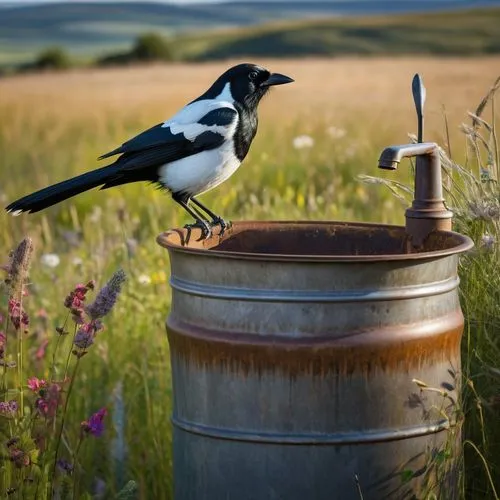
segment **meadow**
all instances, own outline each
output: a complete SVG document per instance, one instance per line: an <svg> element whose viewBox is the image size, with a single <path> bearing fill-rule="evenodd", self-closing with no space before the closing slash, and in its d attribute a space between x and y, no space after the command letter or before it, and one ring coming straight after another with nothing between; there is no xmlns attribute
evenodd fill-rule
<svg viewBox="0 0 500 500"><path fill-rule="evenodd" d="M231 220L270 219L349 220L403 224L404 204L384 185L362 183L358 176L367 175L411 183L410 163L402 164L398 172L377 172L377 156L386 145L409 142L408 133L416 132L416 120L410 88L413 75L419 71L428 90L425 139L440 143L454 162L470 165L470 183L478 188L459 200L453 190L448 201L457 211L457 228L473 236L479 249L462 264L463 306L468 320L464 337L464 397L465 435L476 448L466 446L463 498L498 498L500 471L500 371L500 345L498 339L498 216L487 218L471 210L485 197L481 190L479 165L472 160L460 124L472 122L466 111L474 111L499 74L500 56L467 58L400 57L371 58L259 60L262 65L295 78L295 84L275 89L260 105L260 129L243 167L225 184L202 198L209 206ZM68 428L63 440L71 442L78 438L80 423L103 406L109 409L102 438L86 440L80 451L80 498L114 498L129 480L136 481L138 498L170 499L171 485L170 430L171 388L168 347L164 325L170 302L168 254L154 242L160 232L189 222L184 212L163 193L147 185L131 185L106 191L91 191L38 214L12 217L0 211L0 264L8 261L8 253L26 236L33 238L34 250L27 297L22 302L32 318L25 338L24 377L47 378L56 343L60 352L71 352L71 339L55 333L68 316L62 302L75 285L93 279L101 287L119 267L128 277L119 300L87 355L82 358L66 414L74 429ZM31 191L98 166L96 158L147 127L164 120L204 90L232 61L213 63L179 64L21 76L0 80L0 201L2 206ZM498 158L485 156L484 161L498 169ZM0 304L0 312L6 317L7 297ZM489 103L484 118L493 122ZM492 199L499 199L494 187L490 187Z"/></svg>

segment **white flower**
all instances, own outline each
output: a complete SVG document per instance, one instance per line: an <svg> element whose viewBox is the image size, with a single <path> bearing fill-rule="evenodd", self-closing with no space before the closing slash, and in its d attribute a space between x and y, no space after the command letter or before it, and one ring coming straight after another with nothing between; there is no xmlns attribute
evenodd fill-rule
<svg viewBox="0 0 500 500"><path fill-rule="evenodd" d="M293 139L293 146L295 149L299 149L310 148L314 146L314 140L311 136L305 135L301 135L296 137Z"/></svg>
<svg viewBox="0 0 500 500"><path fill-rule="evenodd" d="M72 264L77 267L82 265L83 263L83 259L79 257L74 257L72 260Z"/></svg>
<svg viewBox="0 0 500 500"><path fill-rule="evenodd" d="M152 281L150 276L146 274L142 274L137 277L138 282L143 285L147 285L151 283L151 281Z"/></svg>
<svg viewBox="0 0 500 500"><path fill-rule="evenodd" d="M481 246L482 246L487 249L491 249L495 244L496 242L495 237L487 233L484 233L481 238Z"/></svg>
<svg viewBox="0 0 500 500"><path fill-rule="evenodd" d="M53 268L57 267L60 263L60 258L57 254L51 253L46 253L48 254L43 254L40 259L42 264L47 267L52 268Z"/></svg>
<svg viewBox="0 0 500 500"><path fill-rule="evenodd" d="M338 139L342 138L346 135L346 131L344 129L333 126L329 127L328 127L326 131L329 136L334 139Z"/></svg>
<svg viewBox="0 0 500 500"><path fill-rule="evenodd" d="M102 209L101 207L97 205L98 206L94 206L93 210L89 216L89 221L96 223L100 221L102 214Z"/></svg>

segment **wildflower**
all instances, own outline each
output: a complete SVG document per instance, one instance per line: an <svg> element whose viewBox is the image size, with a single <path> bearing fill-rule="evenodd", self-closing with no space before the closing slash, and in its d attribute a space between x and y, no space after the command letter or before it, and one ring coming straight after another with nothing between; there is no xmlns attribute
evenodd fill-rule
<svg viewBox="0 0 500 500"><path fill-rule="evenodd" d="M5 280L9 287L11 296L15 295L21 291L28 275L33 249L33 244L31 238L28 237L23 239L16 249L12 252L9 264L6 268L8 274Z"/></svg>
<svg viewBox="0 0 500 500"><path fill-rule="evenodd" d="M484 182L488 182L492 180L492 177L489 169L488 168L480 167L480 181L484 183Z"/></svg>
<svg viewBox="0 0 500 500"><path fill-rule="evenodd" d="M87 314L93 319L98 319L104 317L111 311L115 304L121 289L122 285L126 279L126 275L124 271L120 269L114 274L105 286L101 289L96 297L95 301L86 308Z"/></svg>
<svg viewBox="0 0 500 500"><path fill-rule="evenodd" d="M81 349L85 349L92 345L94 341L94 331L90 323L88 323L81 326L78 330L76 334L73 342L75 346Z"/></svg>
<svg viewBox="0 0 500 500"><path fill-rule="evenodd" d="M74 345L78 348L72 353L79 357L80 357L86 354L86 350L94 343L94 339L98 331L103 330L103 325L100 320L96 319L82 325L78 330L73 341Z"/></svg>
<svg viewBox="0 0 500 500"><path fill-rule="evenodd" d="M495 237L490 234L486 233L484 233L481 238L481 246L485 249L489 250L493 248L496 242L496 241Z"/></svg>
<svg viewBox="0 0 500 500"><path fill-rule="evenodd" d="M333 126L329 126L326 131L329 136L334 139L339 139L343 138L346 134L346 132L344 129Z"/></svg>
<svg viewBox="0 0 500 500"><path fill-rule="evenodd" d="M5 353L5 349L7 340L5 335L4 332L0 331L0 359L4 359Z"/></svg>
<svg viewBox="0 0 500 500"><path fill-rule="evenodd" d="M301 135L296 137L293 139L293 147L296 149L301 149L310 148L314 146L314 140L311 136L305 135Z"/></svg>
<svg viewBox="0 0 500 500"><path fill-rule="evenodd" d="M97 206L94 206L92 213L88 216L90 222L97 223L101 219L102 213L102 209L100 206L96 205Z"/></svg>
<svg viewBox="0 0 500 500"><path fill-rule="evenodd" d="M107 413L107 408L102 408L97 412L92 415L88 420L82 422L81 425L82 430L86 435L90 434L96 437L100 437L104 430L104 425L103 420Z"/></svg>
<svg viewBox="0 0 500 500"><path fill-rule="evenodd" d="M45 387L47 382L43 379L39 379L36 377L31 377L33 378L29 378L27 382L28 388L34 392L39 392L41 388Z"/></svg>
<svg viewBox="0 0 500 500"><path fill-rule="evenodd" d="M51 418L55 416L57 408L61 401L61 391L62 389L60 385L56 383L51 383L50 385L45 387L40 393L41 396L35 401L35 407L39 413L46 417Z"/></svg>
<svg viewBox="0 0 500 500"><path fill-rule="evenodd" d="M49 339L44 339L37 348L35 354L35 359L40 360L44 359L44 358L46 354L46 350L49 343Z"/></svg>
<svg viewBox="0 0 500 500"><path fill-rule="evenodd" d="M83 259L79 257L74 257L72 260L72 264L76 267L78 267L83 265Z"/></svg>
<svg viewBox="0 0 500 500"><path fill-rule="evenodd" d="M21 326L28 328L29 324L29 317L27 313L22 309L21 302L11 297L8 302L8 310L10 318L16 330L19 330Z"/></svg>
<svg viewBox="0 0 500 500"><path fill-rule="evenodd" d="M125 242L127 250L127 252L129 257L133 257L136 253L137 251L138 243L137 239L133 238L128 238Z"/></svg>
<svg viewBox="0 0 500 500"><path fill-rule="evenodd" d="M58 266L60 263L60 258L57 254L53 253L48 253L41 256L40 260L42 264L43 265L50 268L54 268Z"/></svg>
<svg viewBox="0 0 500 500"><path fill-rule="evenodd" d="M473 219L486 220L496 220L500 219L500 205L498 201L499 200L486 198L484 199L475 200L469 203L470 214Z"/></svg>
<svg viewBox="0 0 500 500"><path fill-rule="evenodd" d="M6 446L9 448L14 445L18 443L20 439L18 439L20 438L15 436L11 438L6 442Z"/></svg>
<svg viewBox="0 0 500 500"><path fill-rule="evenodd" d="M78 324L84 324L84 311L83 307L86 299L86 294L89 290L93 290L94 286L94 282L91 279L86 285L82 284L77 284L73 290L68 294L64 301L64 306L70 310L72 315L73 321Z"/></svg>
<svg viewBox="0 0 500 500"><path fill-rule="evenodd" d="M29 455L21 449L17 447L11 447L9 450L9 460L14 463L17 468L28 467L31 463L31 459Z"/></svg>
<svg viewBox="0 0 500 500"><path fill-rule="evenodd" d="M70 462L64 459L58 459L56 463L58 468L63 472L68 473L66 474L71 475L73 471L74 467Z"/></svg>
<svg viewBox="0 0 500 500"><path fill-rule="evenodd" d="M42 397L39 397L35 402L35 407L42 415L46 415L48 412L48 405L46 400Z"/></svg>
<svg viewBox="0 0 500 500"><path fill-rule="evenodd" d="M142 274L138 276L137 281L142 285L147 285L151 283L151 281L152 281L150 276L146 274Z"/></svg>
<svg viewBox="0 0 500 500"><path fill-rule="evenodd" d="M0 402L0 414L10 416L17 412L18 408L18 404L16 400L11 400L7 402Z"/></svg>

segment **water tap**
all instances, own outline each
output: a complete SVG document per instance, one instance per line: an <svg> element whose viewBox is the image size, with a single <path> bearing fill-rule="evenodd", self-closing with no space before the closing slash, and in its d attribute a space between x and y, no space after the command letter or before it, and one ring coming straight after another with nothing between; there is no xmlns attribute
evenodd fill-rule
<svg viewBox="0 0 500 500"><path fill-rule="evenodd" d="M442 230L451 231L453 213L446 208L443 197L441 168L438 144L430 142L426 143L422 142L423 132L423 110L425 99L425 90L420 75L416 74L412 83L412 91L418 116L418 143L393 146L384 149L380 156L378 166L383 169L396 170L402 158L416 157L414 200L405 213L406 221L406 231L414 248L421 248L431 232Z"/></svg>

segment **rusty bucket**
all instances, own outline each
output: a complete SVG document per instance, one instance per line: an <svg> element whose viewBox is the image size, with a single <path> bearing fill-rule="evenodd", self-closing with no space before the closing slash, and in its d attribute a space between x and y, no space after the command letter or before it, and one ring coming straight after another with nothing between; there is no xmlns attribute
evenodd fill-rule
<svg viewBox="0 0 500 500"><path fill-rule="evenodd" d="M158 237L158 242L169 250L171 265L172 307L167 322L174 390L173 429L174 494L176 500L372 500L412 498L432 492L440 499L456 497L457 463L453 451L460 435L456 424L460 369L460 341L464 323L458 296L457 262L460 254L473 246L469 237L445 231L431 233L423 247L410 251L404 227L333 222L236 222L226 234L199 241L194 231L188 243L185 229L167 232Z"/></svg>

